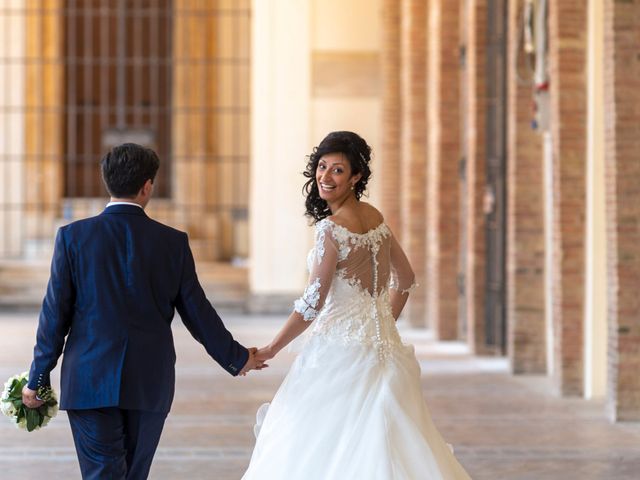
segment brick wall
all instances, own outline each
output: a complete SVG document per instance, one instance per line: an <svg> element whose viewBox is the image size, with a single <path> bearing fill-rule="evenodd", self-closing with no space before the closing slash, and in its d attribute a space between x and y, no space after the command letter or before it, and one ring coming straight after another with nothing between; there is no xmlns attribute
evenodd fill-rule
<svg viewBox="0 0 640 480"><path fill-rule="evenodd" d="M640 44L637 39L640 32L640 0L626 1L605 0L605 150L607 197L607 257L609 335L608 395L607 410L612 420L640 420L640 296L637 291L640 284L640 162L638 158L640 147Z"/></svg>
<svg viewBox="0 0 640 480"><path fill-rule="evenodd" d="M485 322L486 228L483 202L486 180L486 119L487 111L486 58L487 0L474 0L461 3L461 34L466 40L466 65L462 84L466 91L461 97L467 99L463 104L463 110L465 131L462 135L466 157L466 206L465 211L466 263L464 271L467 332L467 342L474 353L487 353L485 347Z"/></svg>
<svg viewBox="0 0 640 480"><path fill-rule="evenodd" d="M554 264L553 285L554 368L554 384L563 395L583 395L583 354L585 227L586 123L587 119L586 82L587 12L588 0L551 0L549 6L549 54L551 106L551 129L553 141L554 196L553 257Z"/></svg>
<svg viewBox="0 0 640 480"><path fill-rule="evenodd" d="M520 40L520 26L522 15L522 3L518 0L509 0L507 80L508 84L507 135L507 291L508 353L514 373L545 373L546 367L544 257L544 221L542 151L540 134L531 128L532 110L532 83L523 81L526 76L525 58Z"/></svg>
<svg viewBox="0 0 640 480"><path fill-rule="evenodd" d="M423 0L402 0L402 103L403 107L401 187L403 194L401 200L402 243L411 262L420 287L412 293L406 309L406 314L411 324L418 327L426 326L426 293L429 285L425 278L426 268L426 169L427 153L425 148L427 140L426 107L426 46L427 2Z"/></svg>
<svg viewBox="0 0 640 480"><path fill-rule="evenodd" d="M456 339L458 310L457 275L459 252L459 192L458 161L460 152L459 115L459 70L458 59L459 5L457 1L434 0L429 2L428 23L428 84L427 88L428 122L428 166L427 189L428 212L427 239L427 312L430 324L440 340Z"/></svg>
<svg viewBox="0 0 640 480"><path fill-rule="evenodd" d="M381 84L381 116L382 120L381 147L380 151L376 157L379 163L377 175L382 179L381 186L381 202L380 207L387 223L399 239L401 238L400 198L401 194L400 171L402 114L401 95L401 12L400 3L395 0L381 0L381 48L380 52Z"/></svg>

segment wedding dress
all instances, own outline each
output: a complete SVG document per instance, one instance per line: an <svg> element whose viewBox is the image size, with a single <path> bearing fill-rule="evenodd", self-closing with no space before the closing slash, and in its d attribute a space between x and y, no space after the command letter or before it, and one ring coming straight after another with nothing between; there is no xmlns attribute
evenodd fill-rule
<svg viewBox="0 0 640 480"><path fill-rule="evenodd" d="M243 480L369 480L470 479L433 424L421 391L419 365L415 357L413 347L402 342L393 316L392 291L408 291L413 285L414 279L410 265L391 231L384 223L364 234L354 233L328 219L316 223L316 242L307 259L311 279L303 295L294 305L307 321L313 321L307 341L270 405L261 407L258 417L256 446Z"/></svg>

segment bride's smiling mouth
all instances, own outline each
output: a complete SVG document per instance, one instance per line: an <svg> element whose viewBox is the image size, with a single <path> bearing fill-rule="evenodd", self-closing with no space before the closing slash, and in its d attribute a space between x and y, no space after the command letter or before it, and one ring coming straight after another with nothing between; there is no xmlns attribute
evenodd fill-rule
<svg viewBox="0 0 640 480"><path fill-rule="evenodd" d="M334 190L335 190L336 186L335 185L331 185L320 182L320 189L325 192L330 192Z"/></svg>

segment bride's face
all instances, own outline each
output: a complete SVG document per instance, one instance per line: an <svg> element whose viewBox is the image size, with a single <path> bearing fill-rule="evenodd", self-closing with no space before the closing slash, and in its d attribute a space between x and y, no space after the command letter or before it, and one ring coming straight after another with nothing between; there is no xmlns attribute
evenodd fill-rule
<svg viewBox="0 0 640 480"><path fill-rule="evenodd" d="M320 197L328 202L339 200L353 193L352 188L360 178L360 174L353 176L351 166L349 161L343 153L331 153L325 155L320 158L316 172L316 179L318 186Z"/></svg>

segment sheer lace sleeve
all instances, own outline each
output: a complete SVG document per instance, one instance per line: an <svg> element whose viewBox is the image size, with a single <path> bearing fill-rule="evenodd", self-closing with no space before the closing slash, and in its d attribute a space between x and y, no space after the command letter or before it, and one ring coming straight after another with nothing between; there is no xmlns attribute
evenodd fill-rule
<svg viewBox="0 0 640 480"><path fill-rule="evenodd" d="M315 249L310 268L309 282L303 294L294 304L294 311L300 313L305 321L311 321L315 319L323 306L334 276L338 259L338 246L328 225L326 224L318 224L316 231Z"/></svg>
<svg viewBox="0 0 640 480"><path fill-rule="evenodd" d="M392 236L390 247L390 259L392 267L391 288L403 293L408 293L418 286L415 280L415 276L411 266L405 254L395 236Z"/></svg>
<svg viewBox="0 0 640 480"><path fill-rule="evenodd" d="M391 287L391 304L393 316L397 319L402 311L407 300L410 292L418 286L415 280L415 275L409 261L396 238L392 234L390 246L390 261L392 267L390 289Z"/></svg>

